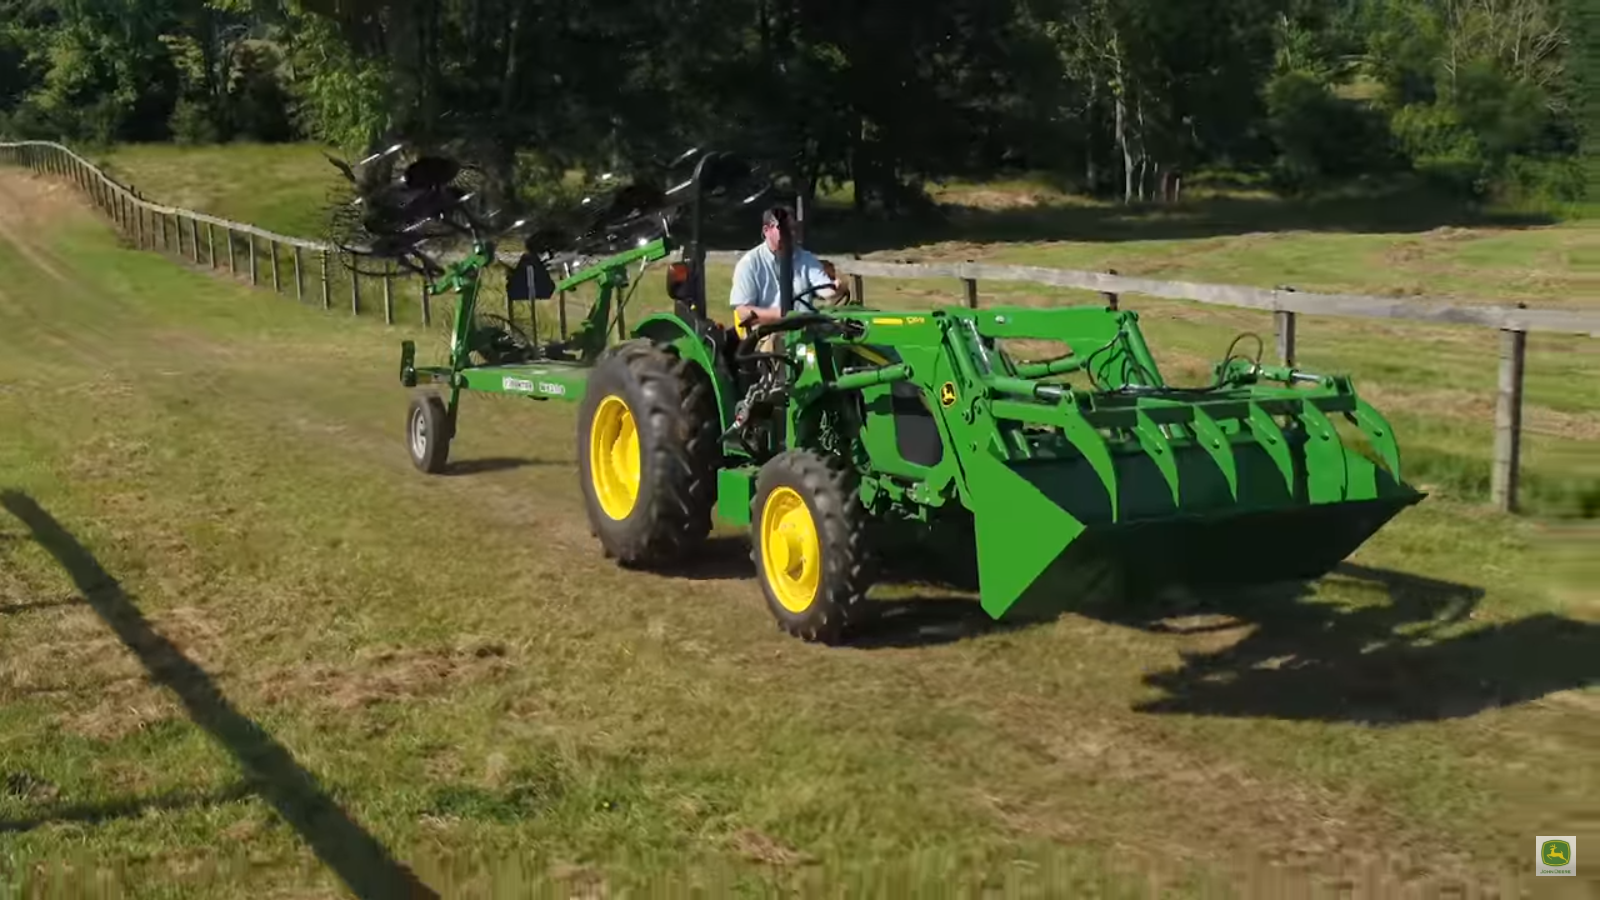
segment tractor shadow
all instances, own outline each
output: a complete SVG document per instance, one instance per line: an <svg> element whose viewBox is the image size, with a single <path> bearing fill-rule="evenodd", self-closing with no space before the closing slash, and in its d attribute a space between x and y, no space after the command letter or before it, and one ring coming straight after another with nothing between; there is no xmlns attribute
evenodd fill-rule
<svg viewBox="0 0 1600 900"><path fill-rule="evenodd" d="M1176 603L1151 602L1082 612L1095 618L1155 632L1186 636L1248 631L1237 641L1217 648L1185 653L1182 665L1146 676L1145 685L1162 690L1164 696L1135 706L1136 712L1346 722L1378 726L1469 717L1483 711L1520 704L1560 691L1585 688L1600 681L1600 625L1545 613L1475 626L1482 588L1345 562L1322 582L1342 587L1340 603L1313 594L1308 584L1289 584L1248 591L1192 595Z"/></svg>
<svg viewBox="0 0 1600 900"><path fill-rule="evenodd" d="M702 547L694 556L658 570L661 575L699 581L723 581L754 580L756 572L751 557L751 546L748 536L735 534L713 534L708 537Z"/></svg>
<svg viewBox="0 0 1600 900"><path fill-rule="evenodd" d="M288 749L252 720L236 710L206 672L152 626L114 578L82 544L31 497L18 491L0 491L0 505L30 530L36 543L52 555L73 581L79 593L143 665L151 682L165 687L179 699L194 722L235 758L251 791L266 800L358 898L438 897L392 856L385 847L342 809L313 775L300 766ZM79 816L117 815L115 806L99 809L81 808ZM11 830L20 830L29 823L19 821Z"/></svg>
<svg viewBox="0 0 1600 900"><path fill-rule="evenodd" d="M868 599L868 613L842 641L841 646L857 649L914 649L954 643L981 636L1023 630L1043 623L1039 621L996 621L985 612L976 599L941 593L919 593L912 596L889 599Z"/></svg>
<svg viewBox="0 0 1600 900"><path fill-rule="evenodd" d="M449 476L466 476L508 471L527 467L556 464L550 461L519 457L486 457L448 462L442 474Z"/></svg>

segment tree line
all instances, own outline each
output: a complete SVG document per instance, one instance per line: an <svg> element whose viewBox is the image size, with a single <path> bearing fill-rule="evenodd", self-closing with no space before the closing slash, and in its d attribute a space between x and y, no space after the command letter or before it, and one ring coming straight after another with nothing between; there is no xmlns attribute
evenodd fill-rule
<svg viewBox="0 0 1600 900"><path fill-rule="evenodd" d="M502 176L531 185L566 171L647 164L699 143L728 146L784 160L806 191L849 181L859 209L904 212L924 203L929 179L990 177L1007 170L1046 173L1067 189L1134 202L1168 197L1186 174L1221 171L1253 176L1285 192L1323 191L1398 177L1420 178L1468 198L1577 201L1585 191L1586 138L1598 109L1583 102L1600 50L1586 0L549 0L0 0L0 133L94 145L131 141L322 141L356 154L394 136L471 140Z"/></svg>

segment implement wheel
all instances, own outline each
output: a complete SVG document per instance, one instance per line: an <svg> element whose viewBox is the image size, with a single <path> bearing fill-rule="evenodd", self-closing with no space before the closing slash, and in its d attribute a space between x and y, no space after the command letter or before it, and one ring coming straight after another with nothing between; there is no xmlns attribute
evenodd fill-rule
<svg viewBox="0 0 1600 900"><path fill-rule="evenodd" d="M787 451L771 459L760 470L752 503L753 557L767 603L781 629L806 641L837 643L861 613L866 594L872 583L866 537L866 518L851 471L841 463L809 451Z"/></svg>
<svg viewBox="0 0 1600 900"><path fill-rule="evenodd" d="M409 454L414 465L419 470L432 475L442 472L446 464L452 435L449 417L443 400L435 394L419 394L414 396L409 407L407 425L407 443Z"/></svg>
<svg viewBox="0 0 1600 900"><path fill-rule="evenodd" d="M591 374L579 412L577 434L579 471L591 528L607 555L630 567L658 566L685 558L699 548L710 530L717 464L718 417L711 385L699 368L644 340L621 344L601 360Z"/></svg>

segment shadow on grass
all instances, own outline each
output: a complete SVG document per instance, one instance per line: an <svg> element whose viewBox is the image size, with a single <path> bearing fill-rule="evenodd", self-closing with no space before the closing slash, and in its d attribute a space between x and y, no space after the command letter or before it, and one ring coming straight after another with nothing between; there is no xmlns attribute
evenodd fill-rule
<svg viewBox="0 0 1600 900"><path fill-rule="evenodd" d="M34 540L57 559L88 603L144 665L152 682L165 686L181 700L192 719L235 758L249 784L300 834L317 856L336 873L356 896L364 898L437 897L338 805L319 784L272 735L234 708L204 671L150 625L138 608L86 548L31 497L17 491L0 492L0 505L31 530Z"/></svg>
<svg viewBox="0 0 1600 900"><path fill-rule="evenodd" d="M692 557L661 569L660 574L670 577L707 581L754 579L756 572L750 555L751 551L748 537L744 535L710 535L701 549Z"/></svg>
<svg viewBox="0 0 1600 900"><path fill-rule="evenodd" d="M876 252L942 241L993 243L1046 241L1109 242L1198 239L1287 230L1359 233L1419 233L1445 227L1528 228L1556 223L1554 216L1534 213L1490 212L1421 188L1396 188L1391 190L1300 200L1232 196L1206 197L1169 205L1151 204L1124 206L1115 203L1087 205L1048 204L991 209L946 203L937 214L875 222L862 220L846 209L818 204L807 225L808 246L818 253Z"/></svg>
<svg viewBox="0 0 1600 900"><path fill-rule="evenodd" d="M134 818L153 811L170 811L236 802L254 796L256 792L248 785L241 782L219 790L203 792L180 790L145 798L130 798L102 803L48 806L46 812L24 819L0 820L0 834L26 832L45 825L70 822L93 825L119 818Z"/></svg>
<svg viewBox="0 0 1600 900"><path fill-rule="evenodd" d="M491 473L539 465L549 465L554 464L547 461L521 457L486 457L448 462L443 473L447 476L461 476Z"/></svg>
<svg viewBox="0 0 1600 900"><path fill-rule="evenodd" d="M929 595L869 602L869 613L845 639L843 646L859 649L909 649L947 644L978 636L1024 629L1041 623L1037 621L996 621L985 612L976 600L952 596L933 596Z"/></svg>
<svg viewBox="0 0 1600 900"><path fill-rule="evenodd" d="M1297 585L1197 598L1198 603L1176 612L1147 606L1092 616L1181 635L1254 624L1254 631L1228 647L1186 655L1183 666L1146 676L1146 684L1162 689L1166 696L1135 707L1140 712L1352 722L1383 725L1466 717L1491 709L1523 703L1557 691L1587 687L1600 680L1600 626L1547 614L1473 628L1468 625L1484 592L1482 588L1344 562L1326 580L1383 594L1375 602L1345 605L1310 599L1307 586ZM1163 621L1180 614L1229 616L1231 625L1203 624L1193 629Z"/></svg>

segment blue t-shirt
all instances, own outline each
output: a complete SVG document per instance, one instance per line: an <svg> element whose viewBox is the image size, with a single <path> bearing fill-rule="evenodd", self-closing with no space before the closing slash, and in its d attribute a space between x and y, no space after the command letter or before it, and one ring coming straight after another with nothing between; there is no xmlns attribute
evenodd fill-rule
<svg viewBox="0 0 1600 900"><path fill-rule="evenodd" d="M762 243L744 254L737 263L733 275L730 302L731 307L750 306L761 308L775 308L779 303L779 260L776 253ZM793 256L793 288L797 307L814 309L818 294L814 293L799 298L802 292L813 287L832 287L834 283L828 276L819 259L808 250L796 247Z"/></svg>

